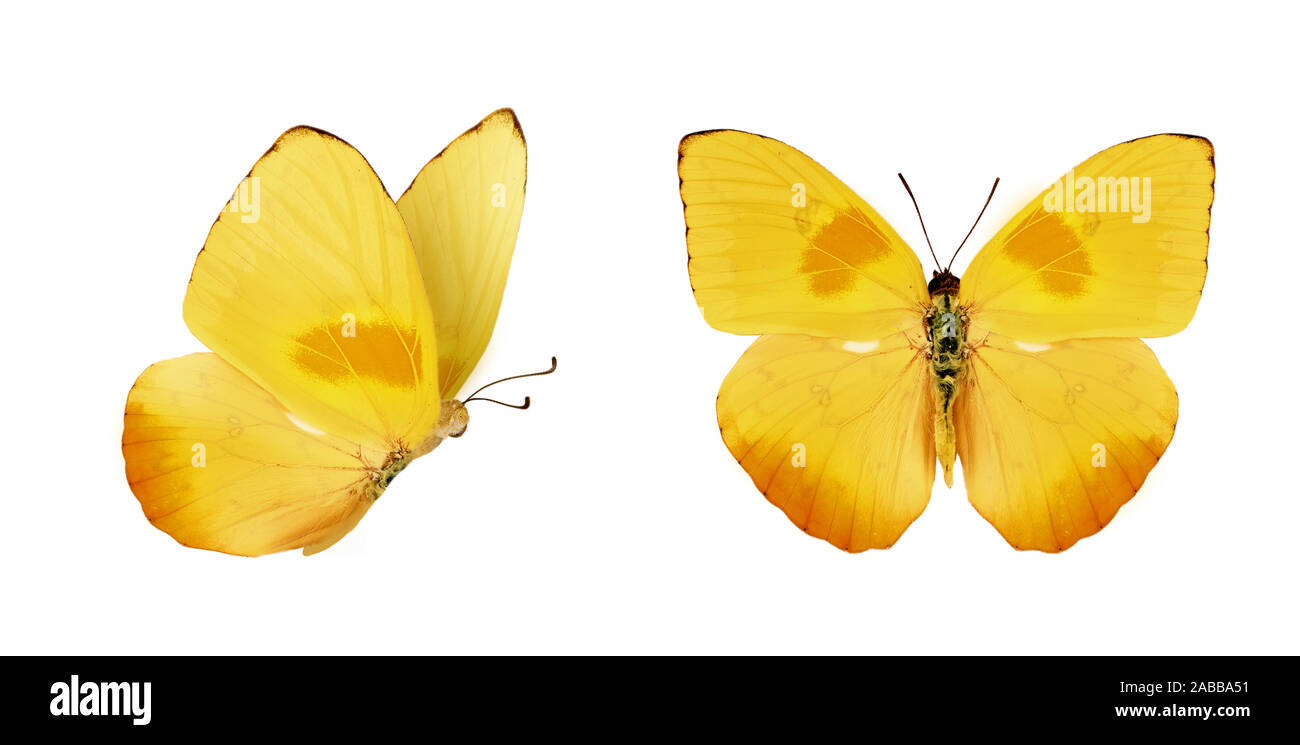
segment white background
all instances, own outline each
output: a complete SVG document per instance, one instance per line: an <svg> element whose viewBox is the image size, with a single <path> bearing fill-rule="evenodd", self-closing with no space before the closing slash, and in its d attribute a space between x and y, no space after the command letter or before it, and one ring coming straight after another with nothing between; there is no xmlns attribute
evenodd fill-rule
<svg viewBox="0 0 1300 745"><path fill-rule="evenodd" d="M1296 310L1296 11L1286 4L1211 6L1035 3L1006 8L827 5L793 1L770 4L643 3L641 8L456 3L444 8L216 3L207 8L9 8L1 36L3 115L4 507L0 541L0 653L1296 653ZM971 244L977 248L1030 197L1084 157L1122 140L1165 131L1197 133L1215 141L1218 168L1207 283L1197 317L1182 334L1150 342L1181 393L1181 415L1172 445L1137 496L1104 531L1060 555L1014 552L966 502L963 488L936 486L929 508L892 550L850 556L805 535L763 499L720 441L712 407L719 382L751 340L714 331L700 317L689 288L674 156L682 134L726 126L778 137L817 158L873 204L916 249L925 245L896 172L909 176L941 255L960 240L996 175L1004 182ZM468 433L407 469L351 536L316 558L290 553L251 560L183 548L146 522L124 479L120 442L123 403L134 378L150 363L201 349L180 318L187 278L209 226L241 177L283 129L303 122L337 133L365 154L394 195L451 139L498 106L514 106L529 140L528 204L496 335L471 384L561 361L558 374L499 391L504 397L534 396L531 411L476 407Z"/></svg>

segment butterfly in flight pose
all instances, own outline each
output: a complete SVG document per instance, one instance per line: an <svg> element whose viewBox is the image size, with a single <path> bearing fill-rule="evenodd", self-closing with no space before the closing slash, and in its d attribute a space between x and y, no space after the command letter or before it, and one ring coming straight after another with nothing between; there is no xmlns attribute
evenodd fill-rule
<svg viewBox="0 0 1300 745"><path fill-rule="evenodd" d="M488 345L496 321L522 213L526 173L526 143L514 112L502 108L459 137L424 167L396 203L359 152L335 136L306 126L290 129L260 158L211 228L194 268L183 305L187 327L213 351L155 363L141 375L128 395L122 444L128 482L151 523L185 545L249 557L301 547L306 555L326 549L352 530L393 480L411 461L468 428L466 403L484 398L455 398Z"/></svg>

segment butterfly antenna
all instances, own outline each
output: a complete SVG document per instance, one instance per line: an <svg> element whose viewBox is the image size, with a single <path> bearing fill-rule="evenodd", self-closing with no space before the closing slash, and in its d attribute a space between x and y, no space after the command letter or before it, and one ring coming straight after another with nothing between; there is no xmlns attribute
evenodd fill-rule
<svg viewBox="0 0 1300 745"><path fill-rule="evenodd" d="M901 171L898 175L913 203L925 237L937 267L940 265L928 235L919 206L911 190Z"/></svg>
<svg viewBox="0 0 1300 745"><path fill-rule="evenodd" d="M954 253L945 271L949 271L956 256L969 238L990 203L993 195L1000 181L1000 177L994 179L995 180L985 204L968 233Z"/></svg>
<svg viewBox="0 0 1300 745"><path fill-rule="evenodd" d="M470 401L485 401L516 409L524 410L529 408L531 404L530 397L525 395L524 404L512 404L489 398L482 397L466 399L463 403L467 403Z"/></svg>
<svg viewBox="0 0 1300 745"><path fill-rule="evenodd" d="M557 358L553 356L550 368L542 371L510 376L489 383L476 390L461 403L467 404L471 401L478 400L490 402L516 409L527 409L530 405L530 397L526 396L522 405L510 404L486 397L477 397L477 394L490 387L506 381L523 378L547 375L555 372L557 365Z"/></svg>

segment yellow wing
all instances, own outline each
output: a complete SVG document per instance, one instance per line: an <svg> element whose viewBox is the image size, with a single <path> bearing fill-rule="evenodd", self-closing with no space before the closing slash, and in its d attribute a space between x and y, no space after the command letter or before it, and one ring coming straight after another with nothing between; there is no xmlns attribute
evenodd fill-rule
<svg viewBox="0 0 1300 745"><path fill-rule="evenodd" d="M1086 160L1031 202L978 253L961 279L960 299L981 326L1023 341L1048 342L1073 338L1110 337L1153 337L1173 334L1185 327L1195 312L1204 283L1214 176L1213 147L1207 139L1183 135L1161 134L1117 145Z"/></svg>
<svg viewBox="0 0 1300 745"><path fill-rule="evenodd" d="M717 401L718 420L727 446L766 497L803 530L851 552L891 546L926 506L934 479L936 459L933 435L933 404L927 364L917 339L896 333L868 344L802 336L762 336L747 350L723 382Z"/></svg>
<svg viewBox="0 0 1300 745"><path fill-rule="evenodd" d="M334 436L310 430L265 390L214 354L202 353L156 363L142 374L128 395L122 444L128 481L150 522L186 546L251 556L303 547L306 554L325 549L352 529L379 495L365 463L379 464L385 456Z"/></svg>
<svg viewBox="0 0 1300 745"><path fill-rule="evenodd" d="M793 333L844 339L870 340L913 328L929 299L924 275L915 254L867 203L808 156L777 140L728 129L687 135L680 144L678 168L686 221L690 276L698 306L713 327L736 334Z"/></svg>
<svg viewBox="0 0 1300 745"><path fill-rule="evenodd" d="M195 265L183 309L188 328L207 346L262 387L310 426L377 449L416 445L436 424L440 411L436 372L437 354L433 320L413 249L397 208L364 158L344 141L317 130L299 126L284 133L255 166L210 231Z"/></svg>
<svg viewBox="0 0 1300 745"><path fill-rule="evenodd" d="M957 398L955 409L958 454L962 462L969 500L1014 548L1057 552L1100 530L1135 493L1171 440L1177 418L1177 392L1149 348L1139 339L1089 339L1035 344L1020 342L976 328L970 331L974 344L962 393Z"/></svg>
<svg viewBox="0 0 1300 745"><path fill-rule="evenodd" d="M469 376L488 344L498 313L522 215L526 175L526 147L522 131L512 109L501 109L488 116L477 126L461 135L423 168L397 203L412 238L436 324L440 388L443 398L453 398Z"/></svg>

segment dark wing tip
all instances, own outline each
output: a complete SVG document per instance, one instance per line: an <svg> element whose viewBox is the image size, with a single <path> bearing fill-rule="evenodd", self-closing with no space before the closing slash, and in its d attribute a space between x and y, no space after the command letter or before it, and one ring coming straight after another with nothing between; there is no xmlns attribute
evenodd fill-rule
<svg viewBox="0 0 1300 745"><path fill-rule="evenodd" d="M521 124L517 115L513 108L507 107L502 107L494 111L487 116L477 125L466 132L465 134L478 130L488 123L499 118L508 117L513 131L526 146L526 139Z"/></svg>

